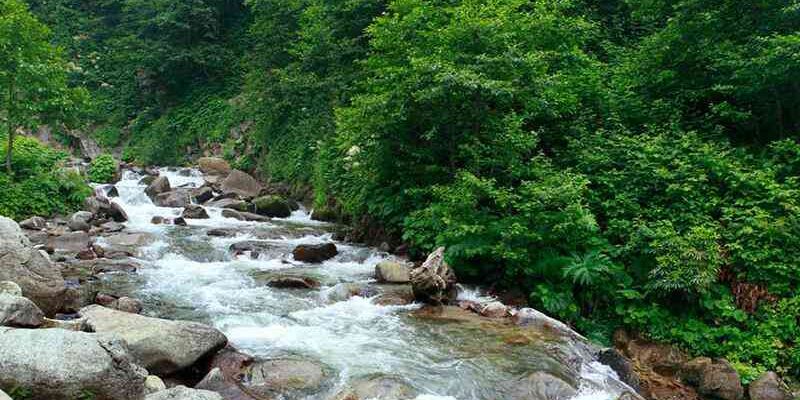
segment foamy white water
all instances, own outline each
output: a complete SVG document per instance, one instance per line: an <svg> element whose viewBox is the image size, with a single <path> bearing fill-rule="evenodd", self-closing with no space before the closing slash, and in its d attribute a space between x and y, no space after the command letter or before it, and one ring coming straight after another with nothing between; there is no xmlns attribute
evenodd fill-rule
<svg viewBox="0 0 800 400"><path fill-rule="evenodd" d="M128 231L152 234L153 242L140 252L146 266L139 271L145 283L133 294L145 300L147 314L161 317L196 320L208 323L223 331L237 348L258 357L300 356L320 362L336 374L329 392L310 395L309 399L327 399L352 379L376 373L402 377L419 393L415 400L491 400L503 398L502 391L526 374L541 370L563 373L571 368L560 366L558 356L547 353L552 344L521 346L506 345L501 333L483 332L476 326L421 319L410 315L420 305L382 306L371 293L344 298L334 296L345 286L373 288L375 264L391 256L374 249L338 243L339 255L319 265L307 265L294 260L291 253L296 245L332 242L328 224L311 220L305 210L294 211L290 217L263 223L245 222L223 217L220 209L207 208L210 219L189 219L187 227L150 224L153 216L176 217L183 209L157 207L147 197L137 175L127 171L117 187L121 197L115 199L129 214ZM615 400L624 388L607 367L589 361L575 372L579 393L575 400ZM292 274L312 277L321 283L320 289L306 290L275 289L265 285L265 279L276 274ZM204 179L197 171L185 172L160 169L173 186L200 187ZM263 248L258 257L248 252L236 256L229 251L230 245L251 240ZM493 301L475 288L462 288L459 298L479 302ZM234 237L210 237L206 233L211 228L225 228L235 231Z"/></svg>

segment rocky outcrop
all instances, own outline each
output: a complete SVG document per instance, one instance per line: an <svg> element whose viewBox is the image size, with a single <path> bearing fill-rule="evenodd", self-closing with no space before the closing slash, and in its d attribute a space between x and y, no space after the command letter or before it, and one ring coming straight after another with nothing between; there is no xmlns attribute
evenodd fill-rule
<svg viewBox="0 0 800 400"><path fill-rule="evenodd" d="M200 171L207 175L224 176L231 172L231 168L228 162L222 158L214 157L200 157L197 161Z"/></svg>
<svg viewBox="0 0 800 400"><path fill-rule="evenodd" d="M787 386L775 372L766 372L757 379L750 383L748 390L750 400L792 400L792 395Z"/></svg>
<svg viewBox="0 0 800 400"><path fill-rule="evenodd" d="M190 366L203 357L224 347L228 339L219 331L207 325L185 321L174 321L148 317L114 310L93 304L80 310L80 315L86 318L86 325L95 332L112 334L125 340L135 361L153 374L166 375L174 373Z"/></svg>
<svg viewBox="0 0 800 400"><path fill-rule="evenodd" d="M45 252L31 248L28 240L14 221L4 217L0 217L0 267L0 281L12 281L20 287L24 296L36 303L43 312L48 315L56 314L61 307L66 289L64 281L59 270L50 260Z"/></svg>
<svg viewBox="0 0 800 400"><path fill-rule="evenodd" d="M339 253L334 243L324 243L326 244L308 245L297 245L293 251L294 260L309 263L320 263L334 257Z"/></svg>
<svg viewBox="0 0 800 400"><path fill-rule="evenodd" d="M151 394L146 397L146 400L223 400L223 398L217 393L210 391L198 389L191 389L184 386L177 386L170 389L164 390Z"/></svg>
<svg viewBox="0 0 800 400"><path fill-rule="evenodd" d="M744 392L739 375L726 359L718 359L707 363L703 363L699 368L699 373L697 387L700 394L723 400L740 400L744 398Z"/></svg>
<svg viewBox="0 0 800 400"><path fill-rule="evenodd" d="M278 218L285 218L291 216L291 206L287 200L279 196L269 195L267 196L263 196L258 198L253 201L254 209L257 214L269 217Z"/></svg>
<svg viewBox="0 0 800 400"><path fill-rule="evenodd" d="M92 393L97 399L118 400L141 400L144 396L144 384L146 371L132 363L124 342L109 336L82 332L76 332L60 329L22 329L0 328L0 386L5 388L20 387L30 390L34 399L45 400L75 399L87 393Z"/></svg>
<svg viewBox="0 0 800 400"><path fill-rule="evenodd" d="M410 283L410 269L407 265L392 261L382 261L375 266L375 275L378 282L385 283Z"/></svg>
<svg viewBox="0 0 800 400"><path fill-rule="evenodd" d="M410 276L413 291L416 299L420 301L435 304L446 304L452 302L457 297L456 276L452 269L444 259L444 248L440 247L430 254L424 263L419 267L411 271Z"/></svg>
<svg viewBox="0 0 800 400"><path fill-rule="evenodd" d="M3 293L0 296L0 326L27 328L38 328L44 323L44 314L33 302L26 298L9 294Z"/></svg>
<svg viewBox="0 0 800 400"><path fill-rule="evenodd" d="M197 205L191 204L187 205L181 215L183 218L196 219L207 219L210 217L204 207Z"/></svg>
<svg viewBox="0 0 800 400"><path fill-rule="evenodd" d="M160 176L156 178L149 184L145 190L145 194L152 200L155 201L155 198L160 194L168 192L172 190L169 180L166 176Z"/></svg>
<svg viewBox="0 0 800 400"><path fill-rule="evenodd" d="M262 189L262 185L254 178L247 173L237 170L232 170L221 183L221 190L223 194L234 194L246 199L250 199L258 196Z"/></svg>

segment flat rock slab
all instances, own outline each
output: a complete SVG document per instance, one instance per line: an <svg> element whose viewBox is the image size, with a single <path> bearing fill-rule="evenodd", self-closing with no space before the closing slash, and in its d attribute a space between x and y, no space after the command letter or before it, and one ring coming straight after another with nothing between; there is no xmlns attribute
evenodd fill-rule
<svg viewBox="0 0 800 400"><path fill-rule="evenodd" d="M141 400L144 396L144 383L146 376L146 371L132 363L124 342L106 335L57 329L24 329L0 328L0 388L20 387L30 390L35 400L51 400L76 399L90 391L97 399L116 400Z"/></svg>
<svg viewBox="0 0 800 400"><path fill-rule="evenodd" d="M158 375L168 375L179 371L192 365L204 356L211 354L227 345L227 339L223 333L212 327L200 323L185 321L174 321L143 316L106 308L98 305L91 305L80 310L80 315L86 318L86 324L94 332L113 334L127 342L134 360L153 374Z"/></svg>

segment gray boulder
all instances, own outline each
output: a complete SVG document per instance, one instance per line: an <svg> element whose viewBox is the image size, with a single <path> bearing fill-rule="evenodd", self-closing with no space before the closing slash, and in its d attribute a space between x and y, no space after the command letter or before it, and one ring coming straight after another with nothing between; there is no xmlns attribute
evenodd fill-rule
<svg viewBox="0 0 800 400"><path fill-rule="evenodd" d="M156 196L163 193L168 192L172 190L169 180L166 176L159 176L149 183L146 189L145 188L145 193L151 200L155 201Z"/></svg>
<svg viewBox="0 0 800 400"><path fill-rule="evenodd" d="M44 323L44 314L33 302L26 298L3 293L0 296L0 326L27 328L38 328Z"/></svg>
<svg viewBox="0 0 800 400"><path fill-rule="evenodd" d="M33 398L41 400L58 400L78 398L85 393L90 392L98 399L117 400L143 400L146 371L132 363L124 342L110 336L59 329L22 329L0 328L0 387L21 387L32 391Z"/></svg>
<svg viewBox="0 0 800 400"><path fill-rule="evenodd" d="M155 196L153 200L154 204L161 207L180 208L185 207L191 203L190 195L190 191L186 189L178 189L161 193Z"/></svg>
<svg viewBox="0 0 800 400"><path fill-rule="evenodd" d="M272 398L280 396L291 398L299 398L301 393L317 392L329 381L330 375L323 366L315 362L301 359L274 359L256 362L245 371L242 383L247 392L253 394L255 398Z"/></svg>
<svg viewBox="0 0 800 400"><path fill-rule="evenodd" d="M254 178L247 173L237 170L232 170L222 182L221 187L222 194L235 194L243 198L253 198L259 195L262 189L262 185Z"/></svg>
<svg viewBox="0 0 800 400"><path fill-rule="evenodd" d="M223 400L223 398L217 393L211 391L196 389L191 389L184 386L177 386L169 389L156 392L147 396L146 395L146 400Z"/></svg>
<svg viewBox="0 0 800 400"><path fill-rule="evenodd" d="M45 252L33 249L29 246L29 242L18 225L14 221L4 217L0 217L0 269L0 281L11 281L17 284L22 290L23 295L38 305L46 315L55 314L61 307L66 289L64 281L59 270L50 260Z"/></svg>
<svg viewBox="0 0 800 400"><path fill-rule="evenodd" d="M445 304L453 301L457 297L456 278L455 274L452 269L444 259L444 247L440 247L430 254L424 263L419 267L410 272L410 277L413 291L416 299L425 302L435 304Z"/></svg>
<svg viewBox="0 0 800 400"><path fill-rule="evenodd" d="M748 390L749 396L751 400L792 400L792 395L787 386L776 373L770 371L763 374L757 379L750 383Z"/></svg>
<svg viewBox="0 0 800 400"><path fill-rule="evenodd" d="M36 216L29 218L20 222L19 226L24 229L35 230L40 230L46 228L46 220L41 217Z"/></svg>
<svg viewBox="0 0 800 400"><path fill-rule="evenodd" d="M385 283L410 283L410 269L407 265L394 261L382 261L376 265L375 270L376 279L380 282Z"/></svg>
<svg viewBox="0 0 800 400"><path fill-rule="evenodd" d="M185 208L181 215L183 218L196 219L208 219L209 216L206 210L201 206L192 204L188 204Z"/></svg>
<svg viewBox="0 0 800 400"><path fill-rule="evenodd" d="M86 318L86 325L95 332L112 334L125 340L135 361L153 374L168 375L189 367L203 357L217 351L226 345L227 339L221 332L214 328L200 323L184 321L174 321L148 317L111 309L96 305L91 305L80 310L80 315Z"/></svg>
<svg viewBox="0 0 800 400"><path fill-rule="evenodd" d="M94 215L90 212L86 211L80 211L73 213L68 222L68 227L73 231L84 231L88 232L91 228L90 222L94 219Z"/></svg>

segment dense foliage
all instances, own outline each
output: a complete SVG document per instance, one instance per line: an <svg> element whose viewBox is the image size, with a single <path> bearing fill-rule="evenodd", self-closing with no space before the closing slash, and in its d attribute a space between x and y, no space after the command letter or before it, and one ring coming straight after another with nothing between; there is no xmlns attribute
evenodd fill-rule
<svg viewBox="0 0 800 400"><path fill-rule="evenodd" d="M125 159L146 163L179 163L200 152L223 154L240 167L272 180L313 185L315 206L337 210L357 222L381 227L385 240L409 243L414 257L443 244L461 279L524 293L529 302L567 321L599 341L607 341L613 329L624 325L697 354L728 357L748 379L766 368L797 377L800 370L800 104L800 3L783 0L664 1L528 0L257 0L239 1L31 0L32 7L54 30L79 69L71 78L93 91L95 136L108 147L125 146Z"/></svg>
<svg viewBox="0 0 800 400"><path fill-rule="evenodd" d="M91 194L91 189L86 183L84 178L77 171L64 168L61 164L66 158L66 154L46 147L33 138L19 136L14 139L14 173L13 177L0 171L0 215L19 220L33 216L47 216L57 214L65 215L81 208L85 198ZM6 152L6 138L0 135L0 151Z"/></svg>
<svg viewBox="0 0 800 400"><path fill-rule="evenodd" d="M102 154L95 158L90 164L88 171L87 170L89 181L96 183L112 183L117 175L118 165L113 156L106 154Z"/></svg>

